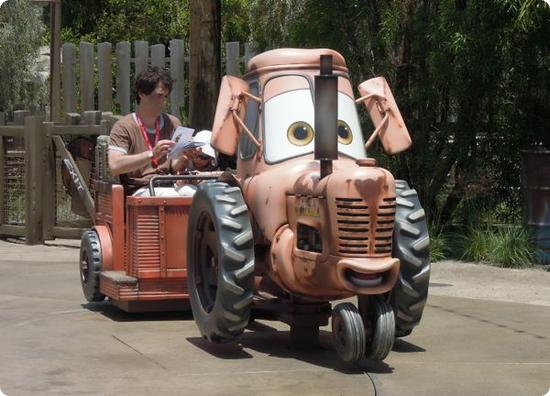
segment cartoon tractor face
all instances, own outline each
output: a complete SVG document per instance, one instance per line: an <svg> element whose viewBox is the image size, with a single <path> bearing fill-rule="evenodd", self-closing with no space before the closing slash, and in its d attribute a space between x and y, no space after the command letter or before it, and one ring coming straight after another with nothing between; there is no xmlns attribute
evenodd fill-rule
<svg viewBox="0 0 550 396"><path fill-rule="evenodd" d="M391 350L395 337L408 335L419 322L427 296L430 270L428 233L424 214L415 191L403 181L396 181L390 172L377 166L375 159L367 158L356 103L365 105L376 128L366 145L378 137L387 153L392 154L408 149L411 141L390 89L384 78L374 78L359 85L360 99L355 99L344 59L338 52L325 49L280 49L263 53L251 59L244 79L226 76L222 81L213 130L213 146L220 152L237 156L237 174L226 173L216 181L201 183L191 205L187 233L187 260L188 290L194 317L203 336L211 341L224 342L239 336L253 317L280 320L290 325L291 339L297 343L315 343L319 333L319 326L327 324L331 314L335 348L345 361L356 361L365 357L382 361ZM329 302L356 296L358 308L350 301L332 307Z"/></svg>

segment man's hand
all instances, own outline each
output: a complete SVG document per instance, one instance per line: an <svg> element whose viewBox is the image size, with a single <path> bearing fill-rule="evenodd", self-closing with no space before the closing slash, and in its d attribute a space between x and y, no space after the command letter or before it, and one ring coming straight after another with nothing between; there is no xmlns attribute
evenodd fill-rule
<svg viewBox="0 0 550 396"><path fill-rule="evenodd" d="M154 158L159 159L166 155L169 150L175 145L175 142L171 140L163 139L165 140L159 140L153 149L153 154Z"/></svg>

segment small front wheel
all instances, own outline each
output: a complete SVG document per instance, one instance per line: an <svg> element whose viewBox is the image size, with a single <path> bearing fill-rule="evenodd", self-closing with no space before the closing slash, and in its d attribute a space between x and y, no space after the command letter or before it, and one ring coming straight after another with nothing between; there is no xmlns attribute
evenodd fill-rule
<svg viewBox="0 0 550 396"><path fill-rule="evenodd" d="M350 303L342 303L337 305L333 310L331 319L332 325L332 332L335 348L341 359L347 362L355 362L361 360L365 353L365 333L363 321L356 307Z"/></svg>
<svg viewBox="0 0 550 396"><path fill-rule="evenodd" d="M365 325L367 337L366 357L371 360L380 361L384 360L392 349L395 338L395 317L392 307L389 302L381 296L359 296L359 303L360 309Z"/></svg>

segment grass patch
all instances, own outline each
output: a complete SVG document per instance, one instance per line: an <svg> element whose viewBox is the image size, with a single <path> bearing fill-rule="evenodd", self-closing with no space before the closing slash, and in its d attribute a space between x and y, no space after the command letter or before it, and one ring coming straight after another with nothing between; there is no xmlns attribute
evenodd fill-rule
<svg viewBox="0 0 550 396"><path fill-rule="evenodd" d="M533 266L535 262L535 250L529 234L521 227L505 227L499 228L479 227L470 227L466 233L457 237L458 241L458 248L461 253L460 258L464 260L483 262L498 266L510 268L520 268Z"/></svg>
<svg viewBox="0 0 550 396"><path fill-rule="evenodd" d="M434 227L429 227L430 247L430 256L432 262L444 260L444 259L448 258L450 252L446 235L441 232L442 231Z"/></svg>

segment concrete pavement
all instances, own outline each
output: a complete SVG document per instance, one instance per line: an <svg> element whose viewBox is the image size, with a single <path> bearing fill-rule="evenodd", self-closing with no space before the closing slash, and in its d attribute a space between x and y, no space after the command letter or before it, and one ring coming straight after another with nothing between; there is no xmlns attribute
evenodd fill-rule
<svg viewBox="0 0 550 396"><path fill-rule="evenodd" d="M126 394L187 395L459 395L544 395L550 387L550 294L527 299L521 304L507 301L515 294L505 295L507 281L516 288L518 295L533 296L533 287L544 290L544 285L550 285L550 273L538 271L525 279L513 272L498 269L500 287L491 289L492 269L451 263L434 264L430 295L422 323L409 337L398 341L384 364L375 364L364 361L357 365L342 363L332 349L329 328L322 329L321 348L310 351L296 351L288 348L288 327L280 323L259 321L250 325L238 344L212 345L201 338L190 314L126 314L105 303L87 305L81 293L77 266L78 241L57 241L50 246L29 246L0 240L0 389L9 396L26 395ZM478 293L464 292L463 278L479 279Z"/></svg>

